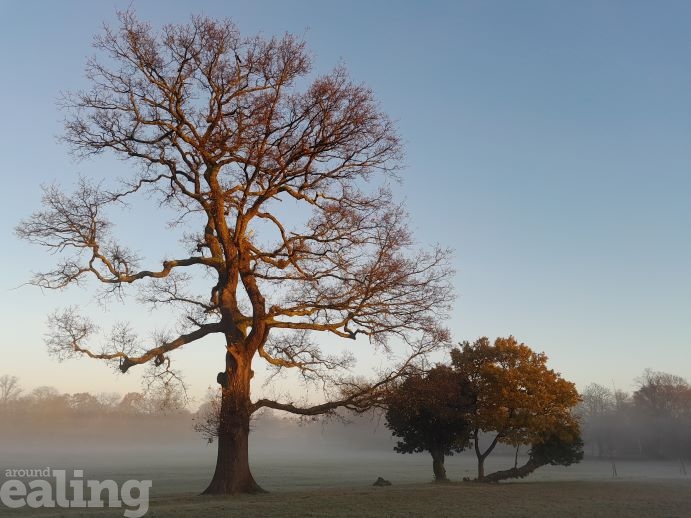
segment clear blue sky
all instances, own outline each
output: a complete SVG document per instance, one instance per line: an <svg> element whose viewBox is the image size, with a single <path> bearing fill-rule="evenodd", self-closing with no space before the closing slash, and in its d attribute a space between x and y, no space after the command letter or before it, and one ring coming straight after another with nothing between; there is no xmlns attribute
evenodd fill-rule
<svg viewBox="0 0 691 518"><path fill-rule="evenodd" d="M398 192L405 198L417 236L424 245L440 242L455 248L457 301L449 324L456 340L513 335L549 356L551 366L582 387L593 381L630 391L633 380L646 366L691 378L691 44L690 2L586 1L478 1L437 2L265 2L197 1L131 2L139 16L156 24L186 21L193 12L233 19L245 34L303 33L315 57L315 70L323 73L342 60L355 79L371 85L384 110L394 118L407 145L405 182ZM42 250L16 240L12 228L39 205L39 185L55 180L69 184L78 172L89 175L117 174L126 164L103 160L75 164L55 138L61 131L57 94L83 85L83 70L92 36L130 2L4 0L0 20L0 145L4 185L0 237L3 255L0 277L2 327L0 372L18 375L25 387L49 384L63 391L124 391L138 388L136 377L118 378L107 369L85 359L59 364L48 358L42 341L46 313L55 307L89 299L85 292L45 293L31 286L14 289L52 259ZM212 383L222 361L213 345L202 345L199 353L187 351L178 356L190 363L185 372L196 396ZM141 309L111 308L112 318L139 318ZM151 237L135 236L142 243Z"/></svg>

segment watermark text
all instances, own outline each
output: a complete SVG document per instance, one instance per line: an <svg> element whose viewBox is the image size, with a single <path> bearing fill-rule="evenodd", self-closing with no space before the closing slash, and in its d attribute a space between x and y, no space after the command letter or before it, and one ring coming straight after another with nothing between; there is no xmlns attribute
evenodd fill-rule
<svg viewBox="0 0 691 518"><path fill-rule="evenodd" d="M148 512L149 502L149 490L152 486L152 480L126 480L120 488L114 480L83 480L83 470L74 470L72 477L68 480L66 470L53 470L48 467L43 469L7 469L4 474L7 479L0 488L0 501L9 508L20 508L26 506L33 508L47 507L76 508L93 508L104 507L106 502L109 508L127 506L123 514L127 518L140 518ZM27 482L21 480L32 479ZM68 494L68 485L71 490Z"/></svg>

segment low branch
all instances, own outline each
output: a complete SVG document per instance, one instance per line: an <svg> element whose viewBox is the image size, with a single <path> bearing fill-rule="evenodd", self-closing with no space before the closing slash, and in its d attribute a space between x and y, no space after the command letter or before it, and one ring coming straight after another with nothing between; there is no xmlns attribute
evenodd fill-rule
<svg viewBox="0 0 691 518"><path fill-rule="evenodd" d="M126 357L121 361L120 369L124 374L131 366L142 364L154 359L162 358L164 354L176 349L186 344L193 342L213 333L218 333L223 331L223 326L219 323L214 323L210 324L206 324L191 333L181 335L177 338L171 341L164 343L160 346L149 350L141 356L135 357Z"/></svg>
<svg viewBox="0 0 691 518"><path fill-rule="evenodd" d="M299 415L312 416L331 413L339 408L345 408L360 413L375 407L381 407L390 391L398 380L407 376L421 368L418 362L439 345L435 340L436 336L430 336L427 340L422 339L407 358L396 368L373 383L361 382L350 380L335 381L336 388L340 390L340 398L311 406L299 406L291 402L284 403L264 398L257 400L252 406L252 412L255 412L261 408L266 407Z"/></svg>
<svg viewBox="0 0 691 518"><path fill-rule="evenodd" d="M46 337L46 343L51 353L62 359L81 355L100 360L117 360L119 370L124 373L132 366L142 364L153 360L156 365L164 364L166 354L184 345L200 339L212 333L222 332L222 327L220 323L213 323L205 324L190 333L183 334L172 340L161 341L160 345L137 355L136 337L126 324L116 325L111 335L111 345L99 353L84 345L97 328L87 319L79 315L76 308L70 307L61 312L57 312L50 316L48 320L49 332Z"/></svg>
<svg viewBox="0 0 691 518"><path fill-rule="evenodd" d="M519 478L525 478L537 469L549 463L548 461L543 459L539 460L535 458L530 457L523 466L511 468L507 470L499 470L485 476L482 480L482 482L493 483L508 479Z"/></svg>

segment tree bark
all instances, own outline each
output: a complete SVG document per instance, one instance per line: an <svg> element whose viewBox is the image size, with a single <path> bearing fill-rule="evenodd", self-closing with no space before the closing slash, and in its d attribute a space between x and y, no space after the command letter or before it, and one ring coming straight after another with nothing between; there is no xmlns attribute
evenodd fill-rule
<svg viewBox="0 0 691 518"><path fill-rule="evenodd" d="M445 458L444 453L440 450L430 450L433 460L433 470L436 483L437 482L444 482L448 481L444 464Z"/></svg>
<svg viewBox="0 0 691 518"><path fill-rule="evenodd" d="M531 457L524 465L506 470L502 470L488 474L482 478L477 478L482 481L490 483L512 478L523 478L527 476L538 468L547 463Z"/></svg>
<svg viewBox="0 0 691 518"><path fill-rule="evenodd" d="M481 452L479 444L479 429L475 429L473 433L473 437L474 447L478 461L478 472L477 481L483 481L485 477L484 472L484 461L495 448L500 438L500 434L496 435L488 447L484 452Z"/></svg>
<svg viewBox="0 0 691 518"><path fill-rule="evenodd" d="M251 473L249 465L248 443L250 426L250 381L252 376L251 362L248 358L228 352L226 356L226 371L219 374L218 380L222 387L221 407L219 418L217 464L212 480L203 493L209 495L229 495L241 493L257 493L265 491L256 483Z"/></svg>
<svg viewBox="0 0 691 518"><path fill-rule="evenodd" d="M478 473L477 478L480 482L484 480L484 463L485 457L482 456L478 456Z"/></svg>

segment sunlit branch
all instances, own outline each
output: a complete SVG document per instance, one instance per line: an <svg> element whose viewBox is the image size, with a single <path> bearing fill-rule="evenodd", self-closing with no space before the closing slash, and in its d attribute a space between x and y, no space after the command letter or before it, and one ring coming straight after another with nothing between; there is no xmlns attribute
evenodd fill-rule
<svg viewBox="0 0 691 518"><path fill-rule="evenodd" d="M58 358L64 358L76 355L81 355L100 360L117 360L119 364L119 370L124 373L132 366L142 364L153 360L158 366L164 362L166 354L187 344L200 339L212 333L222 332L222 327L217 323L206 324L187 334L183 334L172 340L164 341L158 346L151 348L140 354L133 354L136 337L125 327L114 331L110 351L95 352L84 344L95 331L96 327L87 319L78 315L76 308L69 308L61 312L54 313L49 319L49 327L51 331L46 340L49 348Z"/></svg>
<svg viewBox="0 0 691 518"><path fill-rule="evenodd" d="M154 359L161 359L163 355L184 345L193 342L213 333L219 333L223 331L222 326L218 323L212 323L200 326L197 330L181 335L177 338L152 349L137 357L127 357L123 358L120 367L121 372L126 372L131 366L142 364Z"/></svg>
<svg viewBox="0 0 691 518"><path fill-rule="evenodd" d="M253 405L253 412L264 407L285 411L299 415L311 416L332 412L340 408L345 408L357 412L361 412L383 404L385 398L396 381L422 368L419 362L430 352L439 345L436 341L439 336L433 336L416 344L409 356L397 367L373 382L360 382L348 379L334 380L334 384L340 393L340 397L333 398L327 402L315 405L301 406L291 402L284 403L266 398L259 399Z"/></svg>

